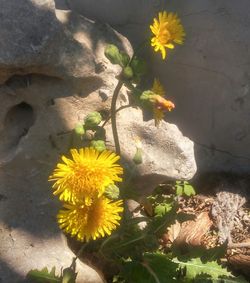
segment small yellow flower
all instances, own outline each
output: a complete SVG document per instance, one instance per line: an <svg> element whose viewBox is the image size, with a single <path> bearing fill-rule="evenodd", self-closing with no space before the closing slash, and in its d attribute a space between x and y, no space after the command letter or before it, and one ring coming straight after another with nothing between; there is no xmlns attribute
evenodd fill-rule
<svg viewBox="0 0 250 283"><path fill-rule="evenodd" d="M72 236L77 238L77 240L87 242L91 239L95 240L106 235L110 235L112 231L116 229L122 216L118 215L123 211L122 202L121 200L115 202L103 197L92 199L88 206L84 203L72 204L64 204L64 209L60 210L57 216L58 222L61 229Z"/></svg>
<svg viewBox="0 0 250 283"><path fill-rule="evenodd" d="M173 49L174 47L174 43L181 44L183 43L185 34L184 30L179 18L178 18L177 14L172 13L168 13L165 11L161 12L159 12L158 17L158 19L154 17L154 21L152 25L150 25L150 28L154 36L152 37L151 42L151 46L154 47L155 52L160 51L162 55L162 58L165 59L166 57L166 48Z"/></svg>
<svg viewBox="0 0 250 283"><path fill-rule="evenodd" d="M88 148L74 149L70 150L72 156L72 160L62 155L62 161L65 163L59 163L49 179L49 181L55 181L53 186L55 195L60 195L60 200L73 203L84 200L87 204L93 196L99 196L103 194L105 187L116 182L114 181L121 182L123 179L118 176L123 173L122 167L115 162L121 158L111 151L105 150L100 153L93 148Z"/></svg>
<svg viewBox="0 0 250 283"><path fill-rule="evenodd" d="M169 111L171 111L175 107L174 103L164 98L165 92L162 85L160 84L159 80L155 79L153 85L152 91L154 94L151 99L151 102L154 104L153 109L154 116L155 122L155 126L158 127L160 122L163 118L164 116L164 112L168 110Z"/></svg>

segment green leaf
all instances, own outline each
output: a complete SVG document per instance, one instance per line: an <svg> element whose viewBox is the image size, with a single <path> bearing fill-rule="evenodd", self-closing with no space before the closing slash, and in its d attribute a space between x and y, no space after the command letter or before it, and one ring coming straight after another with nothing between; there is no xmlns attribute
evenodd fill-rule
<svg viewBox="0 0 250 283"><path fill-rule="evenodd" d="M157 215L152 218L151 222L148 223L148 233L154 234L160 236L165 232L167 227L175 222L176 218L177 205L176 204L172 204L172 209L166 213L162 215Z"/></svg>
<svg viewBox="0 0 250 283"><path fill-rule="evenodd" d="M52 268L51 272L49 272L47 267L46 267L41 270L32 270L28 272L27 277L28 278L36 281L33 282L42 283L61 283L62 278L58 276L55 275L55 267Z"/></svg>
<svg viewBox="0 0 250 283"><path fill-rule="evenodd" d="M176 185L176 195L178 196L182 196L183 194L183 189L182 185Z"/></svg>
<svg viewBox="0 0 250 283"><path fill-rule="evenodd" d="M186 276L185 274L185 278L191 281L196 277L201 275L207 278L211 277L211 279L217 279L222 276L224 276L228 277L232 276L230 272L228 272L226 268L224 268L215 261L211 261L209 262L203 263L200 258L194 258L187 261L181 261L176 258L172 261L180 265L180 268L185 270Z"/></svg>
<svg viewBox="0 0 250 283"><path fill-rule="evenodd" d="M196 193L193 187L193 186L186 182L184 182L184 191L183 191L185 195L190 196L195 195Z"/></svg>
<svg viewBox="0 0 250 283"><path fill-rule="evenodd" d="M154 211L155 215L162 216L164 215L172 209L173 205L172 203L162 203L158 205L154 208Z"/></svg>
<svg viewBox="0 0 250 283"><path fill-rule="evenodd" d="M174 263L165 255L158 253L146 253L143 257L142 261L135 261L125 262L121 274L124 279L125 277L125 282L129 282L138 283L142 282L145 283L167 283L178 282L174 279L178 265Z"/></svg>
<svg viewBox="0 0 250 283"><path fill-rule="evenodd" d="M187 196L191 196L196 194L195 190L191 184L190 184L186 181L176 181L175 185L176 191L176 195L179 196L185 195Z"/></svg>

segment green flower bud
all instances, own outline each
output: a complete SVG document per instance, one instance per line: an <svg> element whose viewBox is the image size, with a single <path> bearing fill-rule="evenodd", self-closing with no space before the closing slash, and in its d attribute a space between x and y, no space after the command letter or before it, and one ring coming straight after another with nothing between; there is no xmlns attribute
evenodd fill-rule
<svg viewBox="0 0 250 283"><path fill-rule="evenodd" d="M105 188L105 190L104 195L108 198L114 200L118 199L119 197L119 189L116 185L112 184L111 184L109 185Z"/></svg>
<svg viewBox="0 0 250 283"><path fill-rule="evenodd" d="M131 67L130 66L126 66L123 70L122 74L125 79L129 79L133 78L133 71Z"/></svg>
<svg viewBox="0 0 250 283"><path fill-rule="evenodd" d="M105 55L109 60L112 64L117 64L123 67L127 66L130 60L130 58L128 54L122 51L119 51L119 50L116 45L110 44L106 47L105 51Z"/></svg>
<svg viewBox="0 0 250 283"><path fill-rule="evenodd" d="M75 282L77 275L73 269L69 268L66 268L63 270L63 274L62 283L75 283Z"/></svg>
<svg viewBox="0 0 250 283"><path fill-rule="evenodd" d="M153 98L155 94L155 93L149 90L144 91L141 95L140 98L141 101L147 103L151 103Z"/></svg>
<svg viewBox="0 0 250 283"><path fill-rule="evenodd" d="M124 67L127 66L130 60L130 58L128 54L122 51L120 53L121 61L122 65L120 65Z"/></svg>
<svg viewBox="0 0 250 283"><path fill-rule="evenodd" d="M109 44L106 48L104 54L105 52L105 55L109 60L112 64L117 64L121 65L122 63L122 61L120 53L118 48L116 48L118 47L112 44Z"/></svg>
<svg viewBox="0 0 250 283"><path fill-rule="evenodd" d="M105 150L106 150L106 146L104 141L102 140L94 140L90 142L90 146L94 148L99 152L101 152Z"/></svg>
<svg viewBox="0 0 250 283"><path fill-rule="evenodd" d="M93 129L97 126L99 125L102 120L102 117L100 113L95 111L87 115L84 121L85 123L85 128L89 129Z"/></svg>
<svg viewBox="0 0 250 283"><path fill-rule="evenodd" d="M80 124L77 124L74 129L75 134L80 135L81 136L85 134L85 132L84 125Z"/></svg>
<svg viewBox="0 0 250 283"><path fill-rule="evenodd" d="M141 148L137 148L136 152L133 158L134 163L137 165L141 164L143 162L142 157L142 150Z"/></svg>

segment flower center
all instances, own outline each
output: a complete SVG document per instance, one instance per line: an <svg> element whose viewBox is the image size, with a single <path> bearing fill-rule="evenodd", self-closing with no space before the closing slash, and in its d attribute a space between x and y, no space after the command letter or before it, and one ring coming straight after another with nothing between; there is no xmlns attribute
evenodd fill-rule
<svg viewBox="0 0 250 283"><path fill-rule="evenodd" d="M171 35L167 28L164 26L165 27L161 27L159 30L157 37L158 40L161 45L165 45L166 44L170 41Z"/></svg>

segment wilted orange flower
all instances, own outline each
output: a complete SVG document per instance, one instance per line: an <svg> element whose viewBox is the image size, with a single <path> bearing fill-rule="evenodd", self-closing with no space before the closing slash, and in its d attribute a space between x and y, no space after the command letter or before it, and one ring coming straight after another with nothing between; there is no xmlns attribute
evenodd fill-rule
<svg viewBox="0 0 250 283"><path fill-rule="evenodd" d="M155 122L155 126L157 126L158 127L161 120L163 119L165 110L166 111L170 111L175 108L175 107L174 103L164 98L165 92L162 85L160 84L159 80L155 79L153 85L152 91L154 94L153 96L152 94L151 103L152 101L154 105L153 109Z"/></svg>

